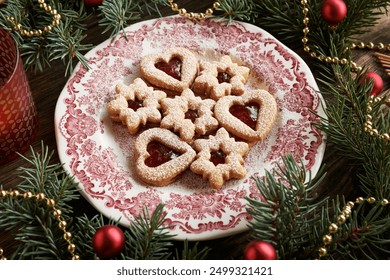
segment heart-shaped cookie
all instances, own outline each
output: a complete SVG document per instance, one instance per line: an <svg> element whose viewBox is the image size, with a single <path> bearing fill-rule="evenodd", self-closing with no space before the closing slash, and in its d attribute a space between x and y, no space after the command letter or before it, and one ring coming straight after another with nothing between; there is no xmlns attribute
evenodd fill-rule
<svg viewBox="0 0 390 280"><path fill-rule="evenodd" d="M163 53L147 55L141 60L140 71L142 77L154 86L171 91L179 95L183 91L191 86L194 80L198 70L198 61L195 55L188 49L177 47L178 48L173 48Z"/></svg>
<svg viewBox="0 0 390 280"><path fill-rule="evenodd" d="M252 90L240 96L226 96L222 98L216 103L214 112L216 118L222 126L232 134L249 142L261 141L268 135L275 121L277 112L277 104L275 99L268 91L262 90Z"/></svg>
<svg viewBox="0 0 390 280"><path fill-rule="evenodd" d="M181 139L175 134L167 129L159 128L153 128L144 131L137 137L134 148L136 164L136 171L139 177L145 182L157 186L163 186L168 184L173 181L176 177L187 169L193 161L196 155L196 153L191 146Z"/></svg>

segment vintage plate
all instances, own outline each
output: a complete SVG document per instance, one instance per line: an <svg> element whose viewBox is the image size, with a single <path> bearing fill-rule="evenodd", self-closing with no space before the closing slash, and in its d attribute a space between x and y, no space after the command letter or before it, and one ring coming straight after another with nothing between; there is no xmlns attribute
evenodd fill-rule
<svg viewBox="0 0 390 280"><path fill-rule="evenodd" d="M87 54L91 69L78 65L63 90L58 100L55 113L55 125L59 157L66 170L74 176L84 197L100 212L127 225L146 207L152 211L159 203L164 203L167 221L172 227L172 232L177 240L206 240L232 235L247 230L249 217L246 211L248 197L260 197L253 176L262 176L281 161L281 155L291 153L302 158L307 169L314 175L318 170L322 160L325 146L323 134L311 124L320 120L310 110L324 116L316 83L308 67L301 58L265 31L253 25L237 22L228 25L222 21L209 19L201 22L193 22L181 17L168 17L137 23L126 29L128 39L118 38L102 43ZM150 187L139 181L134 172L133 144L136 136L129 135L125 127L110 120L105 106L114 96L114 86L121 81L129 83L139 76L139 62L144 55L163 51L173 46L181 46L203 53L216 52L238 58L252 69L248 87L265 87L276 97L279 108L277 120L268 138L252 147L245 164L249 174L245 179L229 181L224 188L217 191L211 190L202 178L188 171L172 184L164 187Z"/></svg>

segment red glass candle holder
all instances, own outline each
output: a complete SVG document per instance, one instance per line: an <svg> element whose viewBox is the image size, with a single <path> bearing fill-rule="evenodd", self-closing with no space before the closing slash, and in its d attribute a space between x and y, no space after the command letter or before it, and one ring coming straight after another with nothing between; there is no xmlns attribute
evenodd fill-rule
<svg viewBox="0 0 390 280"><path fill-rule="evenodd" d="M22 61L16 43L7 31L0 28L0 164L6 163L14 159L21 153L25 152L29 147L36 134L38 121L36 109Z"/></svg>

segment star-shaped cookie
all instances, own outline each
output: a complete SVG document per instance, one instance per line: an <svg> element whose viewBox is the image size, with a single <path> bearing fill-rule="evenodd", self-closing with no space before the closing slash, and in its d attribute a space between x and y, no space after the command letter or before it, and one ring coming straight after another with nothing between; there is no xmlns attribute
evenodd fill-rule
<svg viewBox="0 0 390 280"><path fill-rule="evenodd" d="M162 118L160 126L164 128L171 129L178 133L183 140L190 143L196 135L203 135L217 128L218 126L218 121L214 118L213 113L214 106L216 102L211 99L202 99L194 95L193 91L190 89L185 89L180 96L175 96L175 98L164 98L161 103L164 117Z"/></svg>
<svg viewBox="0 0 390 280"><path fill-rule="evenodd" d="M231 60L230 56L226 55L221 57L219 61L215 61L211 62L207 61L201 61L200 66L200 75L195 79L193 87L195 93L208 96L213 99L216 100L224 96L231 95L242 95L245 90L245 84L249 76L250 69L247 67L238 65Z"/></svg>
<svg viewBox="0 0 390 280"><path fill-rule="evenodd" d="M153 87L148 87L146 83L140 78L136 78L133 83L128 86L120 82L116 87L116 94L115 99L109 102L107 106L108 111L112 120L122 123L127 126L129 133L133 134L137 133L140 127L148 122L154 123L158 123L161 121L160 104L161 100L166 97L166 93L162 91L153 89Z"/></svg>
<svg viewBox="0 0 390 280"><path fill-rule="evenodd" d="M232 179L241 179L246 176L247 172L244 166L244 158L247 154L249 150L249 145L244 142L238 142L233 138L230 137L228 132L224 128L220 128L217 132L215 136L210 135L208 139L196 139L193 146L197 153L196 160L191 164L190 168L194 173L199 174L209 181L210 186L215 189L219 189L224 185L225 181Z"/></svg>

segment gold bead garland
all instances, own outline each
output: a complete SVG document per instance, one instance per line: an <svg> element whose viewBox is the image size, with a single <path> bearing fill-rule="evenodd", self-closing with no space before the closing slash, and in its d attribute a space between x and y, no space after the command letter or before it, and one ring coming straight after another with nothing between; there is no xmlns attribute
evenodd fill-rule
<svg viewBox="0 0 390 280"><path fill-rule="evenodd" d="M381 97L377 97L371 96L368 100L367 109L366 120L364 126L364 130L371 135L374 136L378 137L386 141L390 141L390 133L380 133L373 125L373 118L371 114L372 110L372 107L374 102L376 103L381 102L383 98ZM390 107L390 99L387 99L384 104L389 107Z"/></svg>
<svg viewBox="0 0 390 280"><path fill-rule="evenodd" d="M174 0L167 0L173 11L177 12L180 16L185 17L186 17L189 19L203 20L204 19L208 16L210 16L213 14L214 10L220 7L220 3L217 1L213 3L213 7L211 8L205 9L207 10L203 13L201 13L187 12L185 8L180 8L177 3L174 2Z"/></svg>
<svg viewBox="0 0 390 280"><path fill-rule="evenodd" d="M29 30L27 29L19 23L17 21L14 17L10 16L6 19L11 23L14 30L18 32L21 36L26 37L33 37L33 36L37 37L41 36L45 33L47 33L51 31L55 26L59 25L61 20L61 16L56 9L53 9L51 5L45 3L45 0L38 0L39 6L44 11L52 16L52 23L46 26L45 25L43 29L33 29Z"/></svg>
<svg viewBox="0 0 390 280"><path fill-rule="evenodd" d="M386 44L380 43L376 44L372 42L367 43L363 42L358 42L360 43L352 43L350 47L345 49L345 52L355 49L365 49L383 51L390 51L390 44Z"/></svg>
<svg viewBox="0 0 390 280"><path fill-rule="evenodd" d="M328 254L327 246L329 246L333 241L333 235L337 233L341 225L343 225L349 217L355 205L360 204L364 202L368 202L370 204L379 203L383 207L389 205L389 200L385 199L378 201L373 197L369 197L365 199L362 197L358 197L354 202L349 200L343 208L341 212L337 217L337 221L329 225L327 233L323 235L322 240L322 246L318 250L318 259L322 258Z"/></svg>
<svg viewBox="0 0 390 280"><path fill-rule="evenodd" d="M303 21L304 28L303 29L303 36L302 40L303 46L304 51L308 53L311 57L317 59L322 62L331 63L338 63L344 65L349 64L353 72L357 72L362 70L362 67L358 66L356 62L350 60L349 62L346 58L340 58L336 56L330 56L320 55L311 49L308 44L309 42L308 35L310 31L309 28L309 22L310 20L308 16L309 11L308 4L307 0L301 0L302 10L304 16ZM353 43L348 47L343 50L343 54L354 49L366 49L384 51L390 51L390 44L385 44L381 43L375 44L372 42L366 43L361 42L357 43Z"/></svg>
<svg viewBox="0 0 390 280"><path fill-rule="evenodd" d="M63 238L68 244L67 249L71 255L73 260L78 260L79 256L75 253L76 247L71 241L72 237L71 233L66 231L67 223L61 218L62 213L60 209L56 208L54 200L46 197L43 193L33 194L31 192L21 193L17 190L8 191L0 190L0 198L10 197L14 198L35 199L38 201L45 201L47 205L52 208L53 214L57 219L59 228L64 232ZM353 72L357 72L363 70L355 62L349 61L345 58L320 55L313 51L308 44L309 42L308 35L310 31L309 24L310 20L308 16L309 10L307 0L301 0L302 10L304 16L303 21L304 26L302 42L304 51L308 53L311 57L327 63L339 63L343 65L349 64ZM333 240L332 236L338 232L340 226L346 222L350 215L354 206L365 202L372 204L378 201L372 197L365 198L359 197L354 202L350 201L344 206L342 211L337 217L337 222L329 224L328 231L322 238L323 245L318 250L318 259L327 255L327 246L331 244ZM42 29L37 29L27 30L11 16L7 18L12 24L14 30L19 32L23 36L28 37L41 36L45 33L50 32L52 28L60 24L61 16L59 13L43 0L38 0L39 6L42 9L53 17L51 24L46 26ZM176 12L181 16L190 19L202 20L213 14L214 10L220 7L220 3L217 1L213 3L213 7L208 9L203 13L187 12L185 8L181 8L172 0L167 0L170 5L172 10ZM390 141L389 133L380 133L373 127L371 114L372 110L372 106L374 102L380 102L382 98L371 96L368 101L367 114L367 118L365 124L365 131L372 135L379 137L387 141ZM384 51L390 51L390 44L368 42L370 43L359 42L352 44L344 49L343 54L355 49L364 49ZM389 205L388 199L383 199L379 202L383 207ZM3 254L3 249L0 248L0 260L6 260ZM390 107L390 99L385 101L385 104Z"/></svg>
<svg viewBox="0 0 390 280"><path fill-rule="evenodd" d="M334 57L322 55L317 54L316 52L312 50L308 44L309 42L308 35L310 31L309 26L309 24L310 20L308 16L309 10L307 2L307 0L301 0L302 10L304 16L303 21L304 26L303 30L303 34L304 34L302 39L303 47L304 51L310 54L311 57L317 59L322 62L331 63L339 63L345 66L348 62L349 61L345 58ZM358 67L356 63L352 61L349 62L352 71L358 71L362 69L361 67Z"/></svg>
<svg viewBox="0 0 390 280"><path fill-rule="evenodd" d="M349 64L351 71L356 72L361 71L363 67L357 66L357 62L349 61L345 58L334 57L330 56L320 55L313 51L308 44L309 40L308 35L310 31L308 26L310 20L308 16L309 10L307 0L301 0L302 10L304 16L303 21L304 28L303 29L303 39L302 37L303 48L305 52L309 53L312 58L316 58L322 62L331 63L339 63L343 65ZM378 97L370 97L368 101L368 105L365 126L365 131L372 135L380 138L386 141L390 141L389 133L379 133L377 129L373 128L371 112L372 110L372 105L374 101L379 102L381 99ZM366 43L361 42L357 43L353 43L348 47L343 50L343 54L354 49L365 49L383 51L390 51L390 44L379 43L375 44L372 42ZM390 101L386 101L386 105L390 107Z"/></svg>
<svg viewBox="0 0 390 280"><path fill-rule="evenodd" d="M328 228L328 231L322 238L323 245L318 249L318 260L327 255L328 253L327 247L334 241L332 235L337 233L341 225L343 225L350 216L352 210L356 204L362 204L363 202L367 202L370 204L379 203L383 207L388 206L390 203L388 199L383 199L378 201L373 197L369 197L365 199L362 197L357 197L355 202L349 200L343 208L341 212L337 217L337 222L331 223ZM46 197L43 193L39 193L35 195L30 192L21 193L17 190L6 191L4 190L0 190L0 198L13 197L11 198L35 199L38 201L46 201L47 206L51 207L54 215L57 219L59 223L59 227L64 233L63 238L68 244L67 248L72 257L72 260L80 260L79 256L75 254L76 246L71 242L72 234L66 231L67 222L63 220L61 216L62 214L61 210L55 207L55 202L53 199ZM2 248L0 248L0 260L6 260L3 254L4 253Z"/></svg>
<svg viewBox="0 0 390 280"><path fill-rule="evenodd" d="M63 231L63 239L68 243L67 249L71 256L73 260L78 260L80 259L76 252L76 246L72 242L72 234L67 231L67 225L66 221L62 217L62 211L56 207L56 203L54 199L46 197L44 193L40 193L34 194L30 192L26 192L22 193L17 190L12 190L8 191L4 190L0 190L0 198L5 198L9 197L15 199L22 199L29 200L34 199L38 202L42 201L46 203L46 205L52 209L52 213L57 220L59 228ZM0 247L0 260L4 260L6 259L3 255L3 251Z"/></svg>
<svg viewBox="0 0 390 280"><path fill-rule="evenodd" d="M6 259L3 255L3 250L4 249L0 248L0 260L6 260Z"/></svg>

